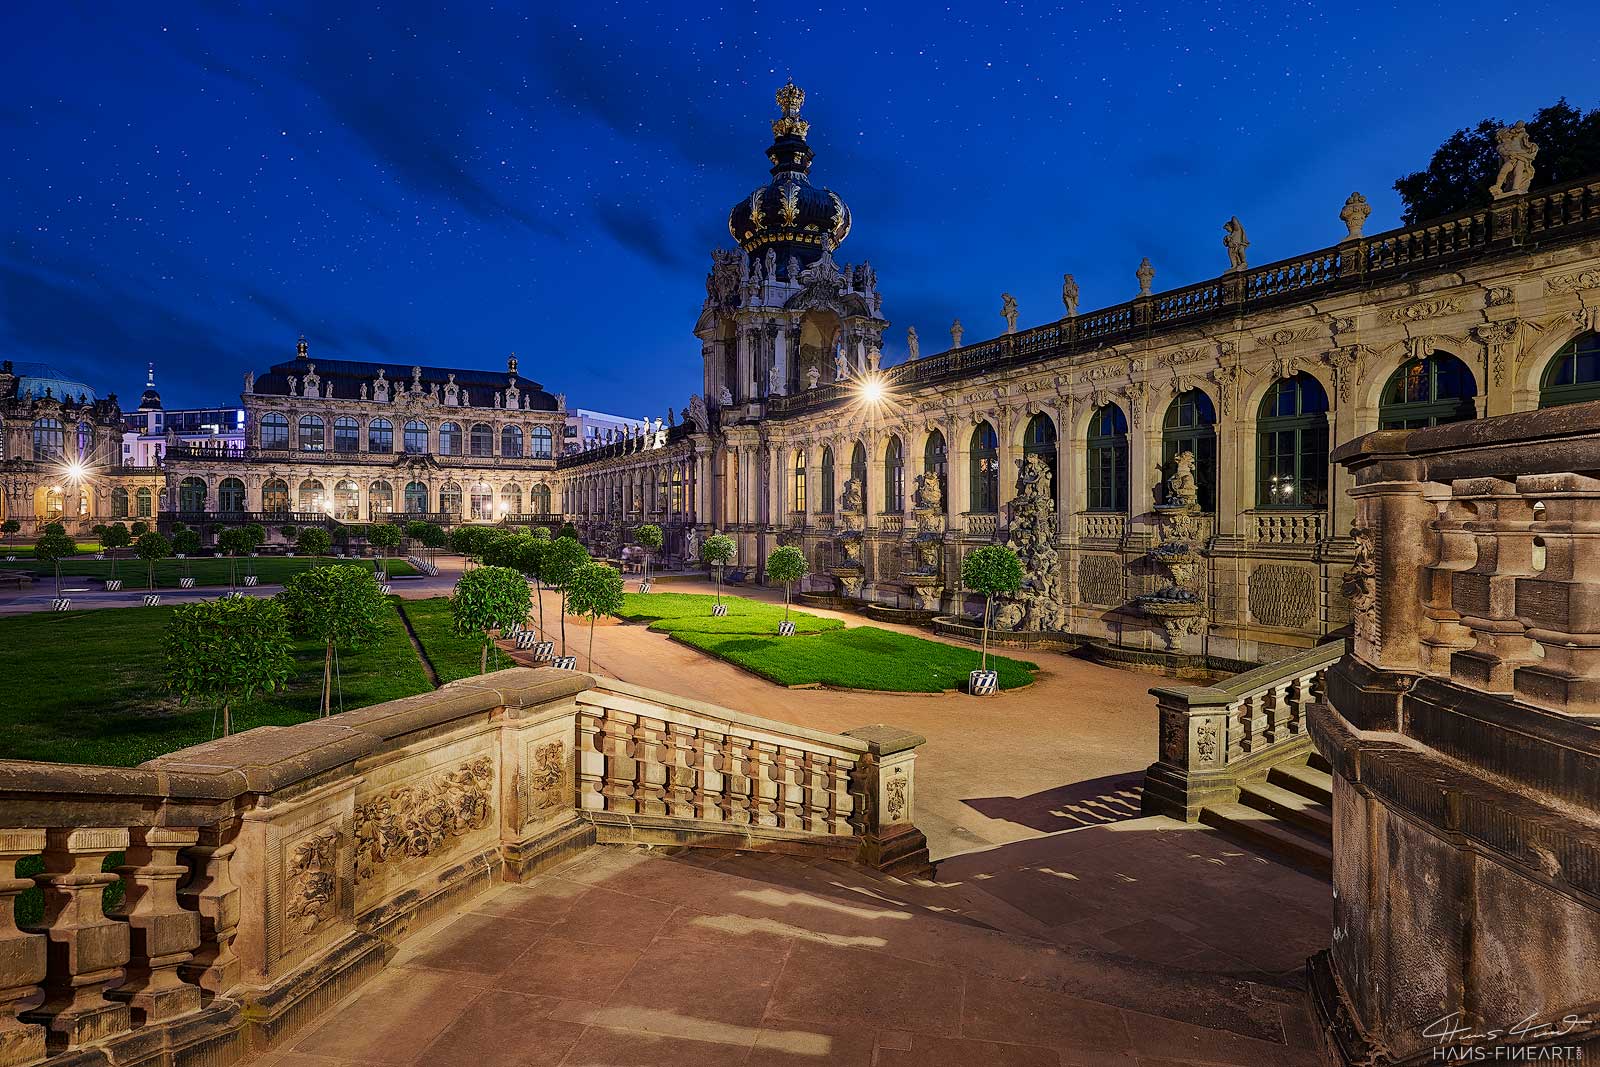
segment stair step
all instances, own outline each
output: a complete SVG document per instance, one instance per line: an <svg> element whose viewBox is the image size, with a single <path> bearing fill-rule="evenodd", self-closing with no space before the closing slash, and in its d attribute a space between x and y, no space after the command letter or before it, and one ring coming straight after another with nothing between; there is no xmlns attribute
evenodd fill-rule
<svg viewBox="0 0 1600 1067"><path fill-rule="evenodd" d="M1309 869L1325 875L1331 874L1332 853L1331 842L1322 840L1263 811L1243 804L1229 802L1206 807L1201 812L1201 821L1224 832L1272 851Z"/></svg>
<svg viewBox="0 0 1600 1067"><path fill-rule="evenodd" d="M1272 768L1268 775L1268 782L1300 794L1318 802L1331 805L1332 793L1332 778L1328 772L1308 765L1290 764Z"/></svg>
<svg viewBox="0 0 1600 1067"><path fill-rule="evenodd" d="M1249 782L1240 787L1240 803L1258 809L1298 828L1314 834L1322 840L1332 842L1332 818L1330 805L1309 798L1297 792L1266 782Z"/></svg>
<svg viewBox="0 0 1600 1067"><path fill-rule="evenodd" d="M1309 754L1307 762L1308 766L1326 773L1331 773L1332 770L1331 763L1318 751L1314 749Z"/></svg>

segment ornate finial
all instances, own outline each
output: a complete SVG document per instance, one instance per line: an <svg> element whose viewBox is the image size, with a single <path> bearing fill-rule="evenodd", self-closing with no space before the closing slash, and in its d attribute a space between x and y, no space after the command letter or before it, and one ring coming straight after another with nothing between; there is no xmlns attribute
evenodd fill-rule
<svg viewBox="0 0 1600 1067"><path fill-rule="evenodd" d="M302 333L299 338L297 344L297 351L298 357L302 359L307 358L308 350L308 344L306 339Z"/></svg>
<svg viewBox="0 0 1600 1067"><path fill-rule="evenodd" d="M153 362L148 363L147 376L147 388L154 389L153 370Z"/></svg>
<svg viewBox="0 0 1600 1067"><path fill-rule="evenodd" d="M511 352L508 358L508 372L514 375L518 372L518 362L515 353Z"/></svg>
<svg viewBox="0 0 1600 1067"><path fill-rule="evenodd" d="M782 112L782 118L772 121L773 138L777 139L787 136L795 136L804 141L808 134L809 123L798 116L805 99L805 92L793 84L792 79L776 92L776 102Z"/></svg>

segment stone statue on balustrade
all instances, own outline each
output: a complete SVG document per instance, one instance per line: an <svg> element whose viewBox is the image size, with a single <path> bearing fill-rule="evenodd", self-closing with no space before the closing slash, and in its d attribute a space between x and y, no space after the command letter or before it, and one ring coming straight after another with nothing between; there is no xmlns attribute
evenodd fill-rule
<svg viewBox="0 0 1600 1067"><path fill-rule="evenodd" d="M1244 271L1247 265L1246 249L1250 246L1245 230L1236 215L1224 224L1223 242L1229 258L1229 273Z"/></svg>
<svg viewBox="0 0 1600 1067"><path fill-rule="evenodd" d="M964 332L964 328L959 318L954 319L950 329L952 348L960 348L962 345L962 339Z"/></svg>
<svg viewBox="0 0 1600 1067"><path fill-rule="evenodd" d="M914 360L920 358L920 347L918 335L915 326L908 327L907 336L909 359Z"/></svg>
<svg viewBox="0 0 1600 1067"><path fill-rule="evenodd" d="M813 390L819 387L821 371L814 365L807 369L805 376L807 381L807 390Z"/></svg>
<svg viewBox="0 0 1600 1067"><path fill-rule="evenodd" d="M1524 194L1530 189L1534 174L1533 162L1540 148L1532 141L1524 121L1519 121L1510 127L1501 127L1496 133L1496 147L1501 160L1501 165L1491 186L1492 197L1497 200L1508 196Z"/></svg>
<svg viewBox="0 0 1600 1067"><path fill-rule="evenodd" d="M1079 287L1071 273L1063 274L1063 280L1061 298L1066 311L1066 317L1074 318L1078 315L1079 297Z"/></svg>
<svg viewBox="0 0 1600 1067"><path fill-rule="evenodd" d="M1155 271L1148 257L1144 257L1135 273L1140 285L1139 296L1147 297L1152 295L1152 287Z"/></svg>
<svg viewBox="0 0 1600 1067"><path fill-rule="evenodd" d="M835 348L835 365L834 372L835 376L834 381L845 381L849 376L849 369L847 359L843 347L841 346Z"/></svg>
<svg viewBox="0 0 1600 1067"><path fill-rule="evenodd" d="M1362 237L1365 222L1372 210L1365 197L1358 192L1352 192L1340 212L1340 217L1347 227L1346 240L1358 239Z"/></svg>
<svg viewBox="0 0 1600 1067"><path fill-rule="evenodd" d="M1002 315L1006 323L1006 334L1012 334L1016 333L1017 321L1019 312L1018 303L1015 297L1008 293L1002 293Z"/></svg>
<svg viewBox="0 0 1600 1067"><path fill-rule="evenodd" d="M1039 455L1029 455L1018 463L1017 497L1012 502L1007 544L1018 556L1023 570L1023 582L1018 594L1001 598L995 613L994 628L1006 630L1055 631L1062 627L1062 605L1059 558L1056 549L1056 510L1052 476L1049 465Z"/></svg>

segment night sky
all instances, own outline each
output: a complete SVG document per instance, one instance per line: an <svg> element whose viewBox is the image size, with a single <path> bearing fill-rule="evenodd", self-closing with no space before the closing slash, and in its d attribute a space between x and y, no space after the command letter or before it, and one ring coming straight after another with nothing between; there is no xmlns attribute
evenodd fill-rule
<svg viewBox="0 0 1600 1067"><path fill-rule="evenodd" d="M813 10L798 4L667 4L391 5L335 16L352 5L72 5L17 1L1 13L0 127L5 235L0 261L0 356L49 362L134 406L150 359L168 407L233 402L244 371L290 357L302 331L316 356L500 368L514 349L523 371L569 402L636 417L682 407L701 382L697 319L711 247L728 246L727 209L766 180L774 90L790 75L806 90L816 182L841 193L856 219L839 261L872 260L885 296L889 363L904 358L905 326L916 325L926 354L946 347L951 317L963 319L969 343L1001 331L1000 292L1018 296L1023 328L1058 318L1061 272L1076 273L1085 311L1131 298L1140 256L1152 258L1158 291L1219 274L1227 266L1220 227L1236 213L1248 228L1254 265L1332 244L1344 233L1337 212L1353 188L1372 200L1369 234L1399 223L1393 179L1422 165L1443 137L1486 116L1523 117L1560 96L1595 107L1600 64L1590 24L1570 3L1329 4L869 4Z"/></svg>

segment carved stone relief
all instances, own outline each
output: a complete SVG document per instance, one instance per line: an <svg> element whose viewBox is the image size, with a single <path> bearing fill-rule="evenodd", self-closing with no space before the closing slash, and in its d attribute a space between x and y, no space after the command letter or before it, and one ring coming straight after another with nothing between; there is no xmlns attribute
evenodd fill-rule
<svg viewBox="0 0 1600 1067"><path fill-rule="evenodd" d="M373 877L377 867L392 859L423 858L433 854L448 842L486 825L491 813L491 787L493 783L493 761L487 756L479 756L452 770L436 774L430 781L396 787L356 806L354 827L355 841L355 875L357 882Z"/></svg>
<svg viewBox="0 0 1600 1067"><path fill-rule="evenodd" d="M336 829L327 827L297 842L289 851L285 879L285 918L297 924L301 934L308 934L335 917L337 909L337 879L336 870L339 835Z"/></svg>
<svg viewBox="0 0 1600 1067"><path fill-rule="evenodd" d="M1078 572L1079 602L1097 605L1117 605L1122 602L1123 582L1123 566L1120 557L1104 554L1090 554L1080 557Z"/></svg>
<svg viewBox="0 0 1600 1067"><path fill-rule="evenodd" d="M1269 564L1256 567L1249 577L1249 605L1252 616L1263 625L1290 627L1305 627L1317 618L1317 574L1310 569L1289 565Z"/></svg>

